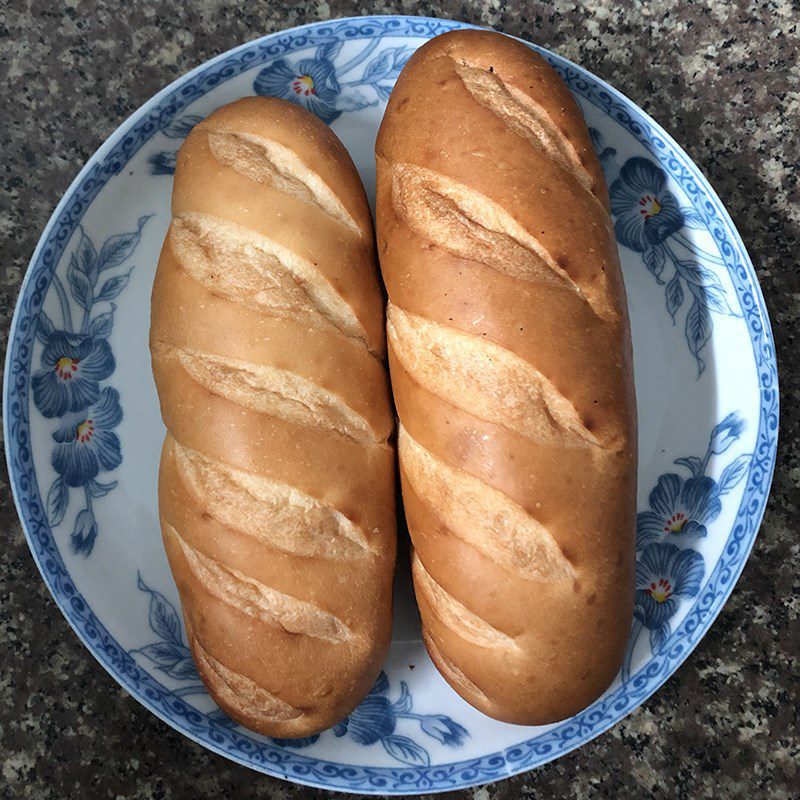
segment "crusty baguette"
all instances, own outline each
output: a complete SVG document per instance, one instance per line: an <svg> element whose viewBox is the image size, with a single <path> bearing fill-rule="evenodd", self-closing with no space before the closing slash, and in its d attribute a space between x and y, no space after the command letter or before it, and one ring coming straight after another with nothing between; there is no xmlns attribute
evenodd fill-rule
<svg viewBox="0 0 800 800"><path fill-rule="evenodd" d="M389 297L388 336L392 387L400 420L399 451L404 505L414 546L413 574L427 650L446 679L468 702L497 719L524 724L545 724L564 718L589 704L610 684L620 665L632 617L635 519L636 425L630 337L624 288L609 212L607 190L580 111L563 83L541 58L521 43L492 32L463 31L440 35L414 54L395 85L376 143L378 252Z"/></svg>
<svg viewBox="0 0 800 800"><path fill-rule="evenodd" d="M393 427L384 356L383 303L377 276L371 215L356 169L337 137L311 113L279 99L245 98L219 109L191 132L179 153L172 199L172 222L161 254L152 299L151 346L153 368L167 432L159 477L159 505L164 543L179 591L192 652L203 680L218 704L241 724L273 737L298 737L320 731L341 719L364 697L377 676L390 640L392 579L395 559L394 454L387 441Z"/></svg>

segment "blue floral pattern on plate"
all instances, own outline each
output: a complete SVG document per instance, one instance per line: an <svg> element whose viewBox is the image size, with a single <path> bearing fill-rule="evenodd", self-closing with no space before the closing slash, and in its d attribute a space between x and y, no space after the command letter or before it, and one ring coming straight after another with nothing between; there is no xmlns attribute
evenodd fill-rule
<svg viewBox="0 0 800 800"><path fill-rule="evenodd" d="M459 747L469 734L463 726L444 714L419 714L413 712L413 700L406 681L400 681L400 697L393 702L389 699L390 685L386 672L381 671L376 683L362 702L351 714L324 733L296 739L270 739L278 746L300 749L315 744L322 736L331 734L338 738L347 736L360 745L368 746L379 743L391 757L401 763L413 766L430 766L430 754L423 744L395 730L402 719L418 722L421 732L448 747ZM162 673L178 681L189 681L188 685L174 689L173 694L179 697L206 693L185 640L179 614L164 595L150 588L139 575L137 579L137 587L149 595L148 624L158 639L140 648L129 651L131 656L140 655L150 662ZM221 708L209 713L210 720L229 729L238 726Z"/></svg>
<svg viewBox="0 0 800 800"><path fill-rule="evenodd" d="M205 693L205 688L201 683L188 643L186 643L180 616L174 607L163 594L150 588L139 574L137 578L137 588L149 595L148 622L150 628L158 639L140 648L129 651L131 656L139 655L145 658L160 672L178 681L195 681L191 685L175 689L173 693L178 696Z"/></svg>
<svg viewBox="0 0 800 800"><path fill-rule="evenodd" d="M390 756L399 762L413 766L430 766L430 755L424 745L410 737L397 732L398 723L404 720L412 720L418 723L421 732L442 744L451 747L459 747L469 735L467 729L445 714L419 714L413 712L413 700L407 683L400 680L400 695L396 701L389 700L390 684L387 675L383 670L368 695L352 713L333 727L332 734L338 738L347 736L360 745L369 746L379 743ZM306 747L317 742L320 736L312 736L301 739L272 739L278 744L291 747Z"/></svg>
<svg viewBox="0 0 800 800"><path fill-rule="evenodd" d="M697 366L697 377L701 377L707 363L700 355L713 335L713 313L735 317L740 316L732 307L715 269L726 266L721 257L706 250L681 232L687 227L704 229L706 224L699 213L692 208L682 207L670 189L665 171L650 159L637 156L626 160L620 168L616 162L616 151L606 146L600 133L592 128L590 132L608 183L612 215L615 220L615 233L619 244L641 254L644 265L659 285L665 286L666 309L675 325L678 313L688 299L689 305L684 324L685 339ZM672 277L667 281L663 278L668 262L674 267Z"/></svg>
<svg viewBox="0 0 800 800"><path fill-rule="evenodd" d="M678 459L680 487L671 478L644 511L674 519L662 539L652 518L640 530L641 591L667 591L661 580L683 587L666 617L669 624L653 652L650 637L640 636L626 679L576 717L545 730L522 730L513 744L483 732L484 723L461 708L472 736L462 739L459 761L431 731L449 736L441 714L431 714L425 731L422 721L400 718L404 735L411 730L431 756L431 766L402 764L378 743L359 745L364 760L341 762L329 744L356 741L348 732L340 738L328 733L304 747L269 742L200 710L208 696L181 698L181 691L201 686L195 679L168 676L173 664L192 669L169 614L138 643L167 645L138 653L118 623L107 628L109 610L93 600L90 570L76 570L75 554L59 549L47 511L39 483L43 469L49 472L55 432L69 411L55 413L63 405L98 402L110 376L121 389L118 370L102 378L83 372L84 379L97 382L97 400L89 383L56 396L47 385L39 389L50 418L37 409L31 378L59 361L41 363L47 337L55 332L93 338L93 346L67 339L63 359L89 358L114 314L108 304L97 310L112 316L83 331L85 310L65 287L87 299L85 281L70 279L67 269L82 222L106 185L173 171L176 146L166 143L182 138L197 120L196 109L213 107L218 86L246 95L260 73L281 59L298 75L306 59L326 59L334 65L339 92L333 106L343 119L349 97L359 106L381 92L365 69L385 51L416 46L429 37L461 25L450 21L407 17L372 17L321 23L270 36L223 55L173 84L129 119L79 174L45 230L21 291L10 338L4 392L5 441L14 496L34 558L59 607L99 662L139 701L183 733L219 753L264 772L311 785L374 794L426 792L476 785L535 767L578 746L607 729L654 692L672 674L710 626L742 570L763 513L775 458L778 421L777 373L769 323L751 264L727 213L696 167L659 126L613 89L561 57L543 53L612 142L598 149L611 186L620 178L619 202L634 192L634 181L648 181L650 218L661 213L663 191L677 197L684 227L651 244L675 225L648 224L648 233L629 235L631 244L650 243L644 252L622 245L623 260L638 257L667 291L679 261L691 262L679 279L683 298L673 317L690 313L698 294L710 298L708 320L730 316L714 309L714 291L692 292L687 275L714 285L702 268L725 280L725 299L741 318L729 329L745 332L738 363L752 369L752 379L737 384L737 408L747 399L747 463L738 455L717 475L719 458ZM651 176L623 177L616 157L621 163L645 155L668 179L663 185ZM698 370L715 356L701 334L688 344ZM713 453L742 432L727 418L721 422ZM696 593L692 555L679 558L668 546L698 553L703 559L703 575ZM41 314L46 296L67 311L50 326ZM64 480L48 494L51 512L71 489ZM97 536L89 513L80 518L80 540ZM644 555L646 538L665 547L658 558ZM714 389L715 370L707 370L694 386ZM456 708L450 695L440 694L440 713ZM103 352L92 355L92 368L102 375ZM340 51L319 52L333 40L344 42ZM642 602L638 614L649 621L657 618ZM657 489L661 464L646 481ZM341 69L354 57L362 60L346 75ZM723 508L716 517L712 479ZM363 108L359 121L363 120L381 105ZM116 473L123 474L134 459L126 459ZM691 229L702 227L702 247ZM98 494L114 482L93 485ZM98 455L98 477L107 480ZM153 590L140 588L153 605ZM123 216L117 230L132 227ZM680 446L670 449L689 453L696 448ZM673 252L652 252L664 244ZM667 307L676 307L677 291ZM124 629L138 625L132 617ZM120 405L129 403L126 389Z"/></svg>
<svg viewBox="0 0 800 800"><path fill-rule="evenodd" d="M413 52L412 48L405 46L386 48L371 58L381 39L369 40L361 51L344 63L335 64L344 44L344 40L332 39L319 45L313 58L306 58L295 61L283 58L277 59L259 71L253 82L253 90L256 95L278 97L292 102L311 111L329 125L345 111L358 111L388 100L393 84ZM169 175L175 172L176 152L163 150L152 154L148 160L152 175ZM182 139L202 118L196 115L186 115L168 123L162 132L167 138Z"/></svg>
<svg viewBox="0 0 800 800"><path fill-rule="evenodd" d="M674 473L662 474L649 496L649 509L637 515L637 560L633 624L627 652L621 675L623 681L630 679L632 657L642 630L648 629L651 652L656 654L671 634L670 621L677 611L679 598L695 598L700 591L705 572L704 558L694 548L708 533L707 525L718 518L722 510L722 498L733 490L746 475L753 457L750 453L740 454L723 469L718 482L705 474L712 456L724 453L741 437L745 423L737 413L729 413L712 431L706 451L702 457L692 456L675 459L674 463L688 470L691 475L686 479Z"/></svg>
<svg viewBox="0 0 800 800"><path fill-rule="evenodd" d="M46 419L59 419L60 425L51 433L54 441L51 462L57 475L47 494L48 519L52 528L60 525L67 511L71 488L83 489L84 506L77 514L71 538L72 550L85 556L91 555L99 531L92 502L116 488L117 481L103 482L97 479L101 472L114 471L123 462L120 441L115 429L122 420L119 391L99 385L113 374L116 364L108 338L112 334L116 300L128 284L133 267L114 274L134 253L149 215L138 219L136 230L109 236L98 250L80 226L77 246L70 256L67 272L69 295L57 274L51 277L61 316L61 329L57 327L44 310L39 312L36 337L43 345L39 370L30 378L34 405ZM78 310L74 323L72 310ZM94 314L99 305L103 310Z"/></svg>
<svg viewBox="0 0 800 800"><path fill-rule="evenodd" d="M339 117L343 111L357 111L387 100L396 79L412 54L414 49L405 46L386 48L369 60L379 43L377 39L368 42L360 52L343 64L334 64L345 43L341 40L334 39L319 45L314 56L295 63L280 58L260 71L252 85L256 94L283 98L307 108L329 124ZM361 75L352 77L359 70Z"/></svg>

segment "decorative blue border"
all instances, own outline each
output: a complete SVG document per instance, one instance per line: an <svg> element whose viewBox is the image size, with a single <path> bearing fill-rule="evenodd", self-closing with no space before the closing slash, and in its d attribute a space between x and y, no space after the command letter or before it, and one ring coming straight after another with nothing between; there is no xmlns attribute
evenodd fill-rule
<svg viewBox="0 0 800 800"><path fill-rule="evenodd" d="M531 740L491 755L435 767L374 768L342 765L310 757L247 737L209 720L142 670L100 623L73 584L54 541L41 501L29 442L28 391L36 321L54 271L75 228L99 191L157 131L188 105L215 86L275 57L317 44L334 36L350 39L377 36L430 37L457 27L474 27L452 21L409 17L370 17L315 23L266 37L223 54L173 83L131 116L90 159L56 209L30 262L12 324L4 385L6 452L15 500L37 566L64 615L92 653L126 690L172 727L228 758L269 774L312 786L374 794L446 791L504 778L552 760L605 731L656 691L688 655L716 617L741 572L763 516L776 455L778 422L778 382L772 335L757 278L727 212L703 176L665 131L616 90L567 60L539 48L575 93L602 109L645 145L686 193L716 241L735 288L750 335L760 383L761 404L756 446L740 507L721 556L690 611L661 652L627 682L572 719Z"/></svg>

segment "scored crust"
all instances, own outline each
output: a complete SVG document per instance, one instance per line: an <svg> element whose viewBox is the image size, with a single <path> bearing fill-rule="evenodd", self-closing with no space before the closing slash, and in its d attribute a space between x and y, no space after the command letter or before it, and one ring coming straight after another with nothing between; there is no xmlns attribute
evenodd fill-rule
<svg viewBox="0 0 800 800"><path fill-rule="evenodd" d="M395 544L393 423L386 370L382 298L377 276L371 216L356 169L337 137L309 112L273 98L246 98L219 109L191 131L179 153L172 200L173 219L162 250L153 291L150 340L153 370L167 432L159 474L159 506L164 544L181 599L191 649L200 674L215 701L239 723L269 736L293 738L312 735L336 723L356 706L375 682L389 645Z"/></svg>
<svg viewBox="0 0 800 800"><path fill-rule="evenodd" d="M400 421L400 465L404 507L415 550L415 585L426 647L446 680L469 702L492 717L524 725L554 722L584 708L611 683L621 663L632 616L636 485L636 417L629 324L624 289L602 172L578 106L555 72L525 44L487 31L457 31L437 37L415 52L395 85L376 143L378 252L389 297L388 341L393 393Z"/></svg>

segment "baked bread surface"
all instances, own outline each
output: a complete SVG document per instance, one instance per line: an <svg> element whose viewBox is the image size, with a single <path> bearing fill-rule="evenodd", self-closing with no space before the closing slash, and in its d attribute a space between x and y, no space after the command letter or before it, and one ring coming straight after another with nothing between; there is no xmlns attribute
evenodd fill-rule
<svg viewBox="0 0 800 800"><path fill-rule="evenodd" d="M331 726L355 707L376 680L390 640L392 580L395 556L394 451L389 443L393 422L384 358L383 300L378 282L371 215L357 171L339 139L313 115L283 100L245 97L216 111L190 133L179 153L172 199L172 220L161 255L152 296L151 341L152 364L167 433L159 472L159 507L164 543L180 595L190 645L201 676L216 702L239 723L272 737L302 737Z"/></svg>
<svg viewBox="0 0 800 800"><path fill-rule="evenodd" d="M459 31L438 36L415 53L396 83L376 142L378 251L388 295L387 332L393 393L399 417L399 454L404 507L414 545L413 576L427 650L448 683L471 704L497 719L524 724L548 724L578 712L606 690L620 667L631 622L635 555L636 419L629 323L606 186L581 113L566 87L544 60L523 44L490 31Z"/></svg>

